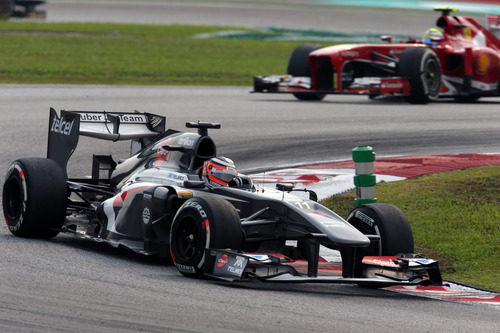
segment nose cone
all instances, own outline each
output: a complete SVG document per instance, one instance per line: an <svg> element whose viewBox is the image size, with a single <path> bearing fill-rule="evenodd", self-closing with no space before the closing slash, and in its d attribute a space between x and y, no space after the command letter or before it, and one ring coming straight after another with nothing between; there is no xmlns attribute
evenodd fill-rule
<svg viewBox="0 0 500 333"><path fill-rule="evenodd" d="M336 245L354 247L366 247L370 245L370 240L366 236L343 219L337 216L320 214L314 213L310 213L309 216L312 223L323 233L327 235L328 239Z"/></svg>

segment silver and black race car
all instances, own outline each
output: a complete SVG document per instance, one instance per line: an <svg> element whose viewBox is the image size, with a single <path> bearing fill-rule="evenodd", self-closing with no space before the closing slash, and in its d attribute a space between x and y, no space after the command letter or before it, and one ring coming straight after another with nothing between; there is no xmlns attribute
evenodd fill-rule
<svg viewBox="0 0 500 333"><path fill-rule="evenodd" d="M442 284L437 262L413 254L413 235L407 219L399 209L391 205L378 203L363 205L353 210L346 220L317 202L315 192L300 189L306 197L294 195L295 188L288 184L278 184L276 189L262 188L253 183L250 177L239 173L231 160L216 154L216 146L207 130L220 128L220 124L193 122L185 124L189 128L197 128L197 133L167 129L165 117L147 113L117 113L81 111L61 111L59 116L53 108L50 113L47 158L22 158L13 162L8 169L3 189L3 210L8 228L16 237L51 238L62 232L93 241L107 243L115 247L123 247L142 254L168 257L183 275L194 277L210 277L231 281L258 279L267 281L352 283L380 287L392 285ZM67 164L82 135L105 140L131 140L130 157L117 163L110 155L93 155L92 175L80 178L67 178ZM320 255L322 249L339 251L341 258L339 268Z"/></svg>

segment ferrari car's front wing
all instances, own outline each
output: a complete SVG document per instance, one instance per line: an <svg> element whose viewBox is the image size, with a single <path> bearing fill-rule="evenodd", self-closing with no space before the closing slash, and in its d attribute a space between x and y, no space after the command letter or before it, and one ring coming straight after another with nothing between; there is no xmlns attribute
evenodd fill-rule
<svg viewBox="0 0 500 333"><path fill-rule="evenodd" d="M269 76L254 76L254 88L253 92L258 93L309 93L332 94L353 94L376 95L387 95L408 96L410 93L410 84L408 80L400 77L369 77L357 78L353 80L348 89L316 90L312 90L311 79L308 77L295 77L291 75L273 75Z"/></svg>

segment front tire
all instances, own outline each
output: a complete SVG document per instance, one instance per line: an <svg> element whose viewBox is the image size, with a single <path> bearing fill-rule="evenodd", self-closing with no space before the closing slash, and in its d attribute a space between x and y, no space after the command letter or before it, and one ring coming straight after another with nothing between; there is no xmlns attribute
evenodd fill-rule
<svg viewBox="0 0 500 333"><path fill-rule="evenodd" d="M405 215L400 209L393 205L382 203L375 203L363 205L353 210L348 216L347 221L361 232L367 235L377 235L381 238L379 242L372 242L371 246L363 251L364 255L373 256L391 256L403 253L413 253L414 249L414 243L412 231L408 221Z"/></svg>
<svg viewBox="0 0 500 333"><path fill-rule="evenodd" d="M308 57L311 52L322 47L318 45L306 44L297 46L291 55L288 64L287 69L287 73L293 76L304 77L311 77L311 71L308 60ZM292 94L299 100L316 101L322 100L326 95L324 94L312 93L304 92L302 93L296 93Z"/></svg>
<svg viewBox="0 0 500 333"><path fill-rule="evenodd" d="M170 249L172 260L177 268L183 275L191 277L201 277L205 271L204 267L205 261L205 253L206 249L210 248L239 250L243 248L244 236L239 216L234 207L225 200L206 197L206 198L197 197L188 200L180 207L172 223L170 234Z"/></svg>
<svg viewBox="0 0 500 333"><path fill-rule="evenodd" d="M412 103L417 104L424 104L438 99L441 88L441 67L438 58L434 52L430 49L422 47L410 48L403 51L399 60L398 67L399 76L409 79L411 90L408 100Z"/></svg>
<svg viewBox="0 0 500 333"><path fill-rule="evenodd" d="M16 236L34 238L50 238L56 236L65 220L67 193L66 176L61 167L54 160L42 158L26 158L17 160L11 164L8 170L3 188L3 196L2 200L4 215L10 232Z"/></svg>

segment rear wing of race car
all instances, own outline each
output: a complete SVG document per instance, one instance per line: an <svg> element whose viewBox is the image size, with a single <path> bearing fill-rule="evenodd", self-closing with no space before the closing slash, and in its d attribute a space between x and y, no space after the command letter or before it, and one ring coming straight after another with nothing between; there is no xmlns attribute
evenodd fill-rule
<svg viewBox="0 0 500 333"><path fill-rule="evenodd" d="M53 159L65 170L69 159L78 145L80 135L101 139L114 141L123 140L132 140L131 149L131 155L135 154L148 144L157 136L165 132L166 121L165 117L153 114L136 112L132 113L97 111L73 111L61 110L59 117L55 109L50 108L50 113L48 133L48 137L47 158Z"/></svg>

